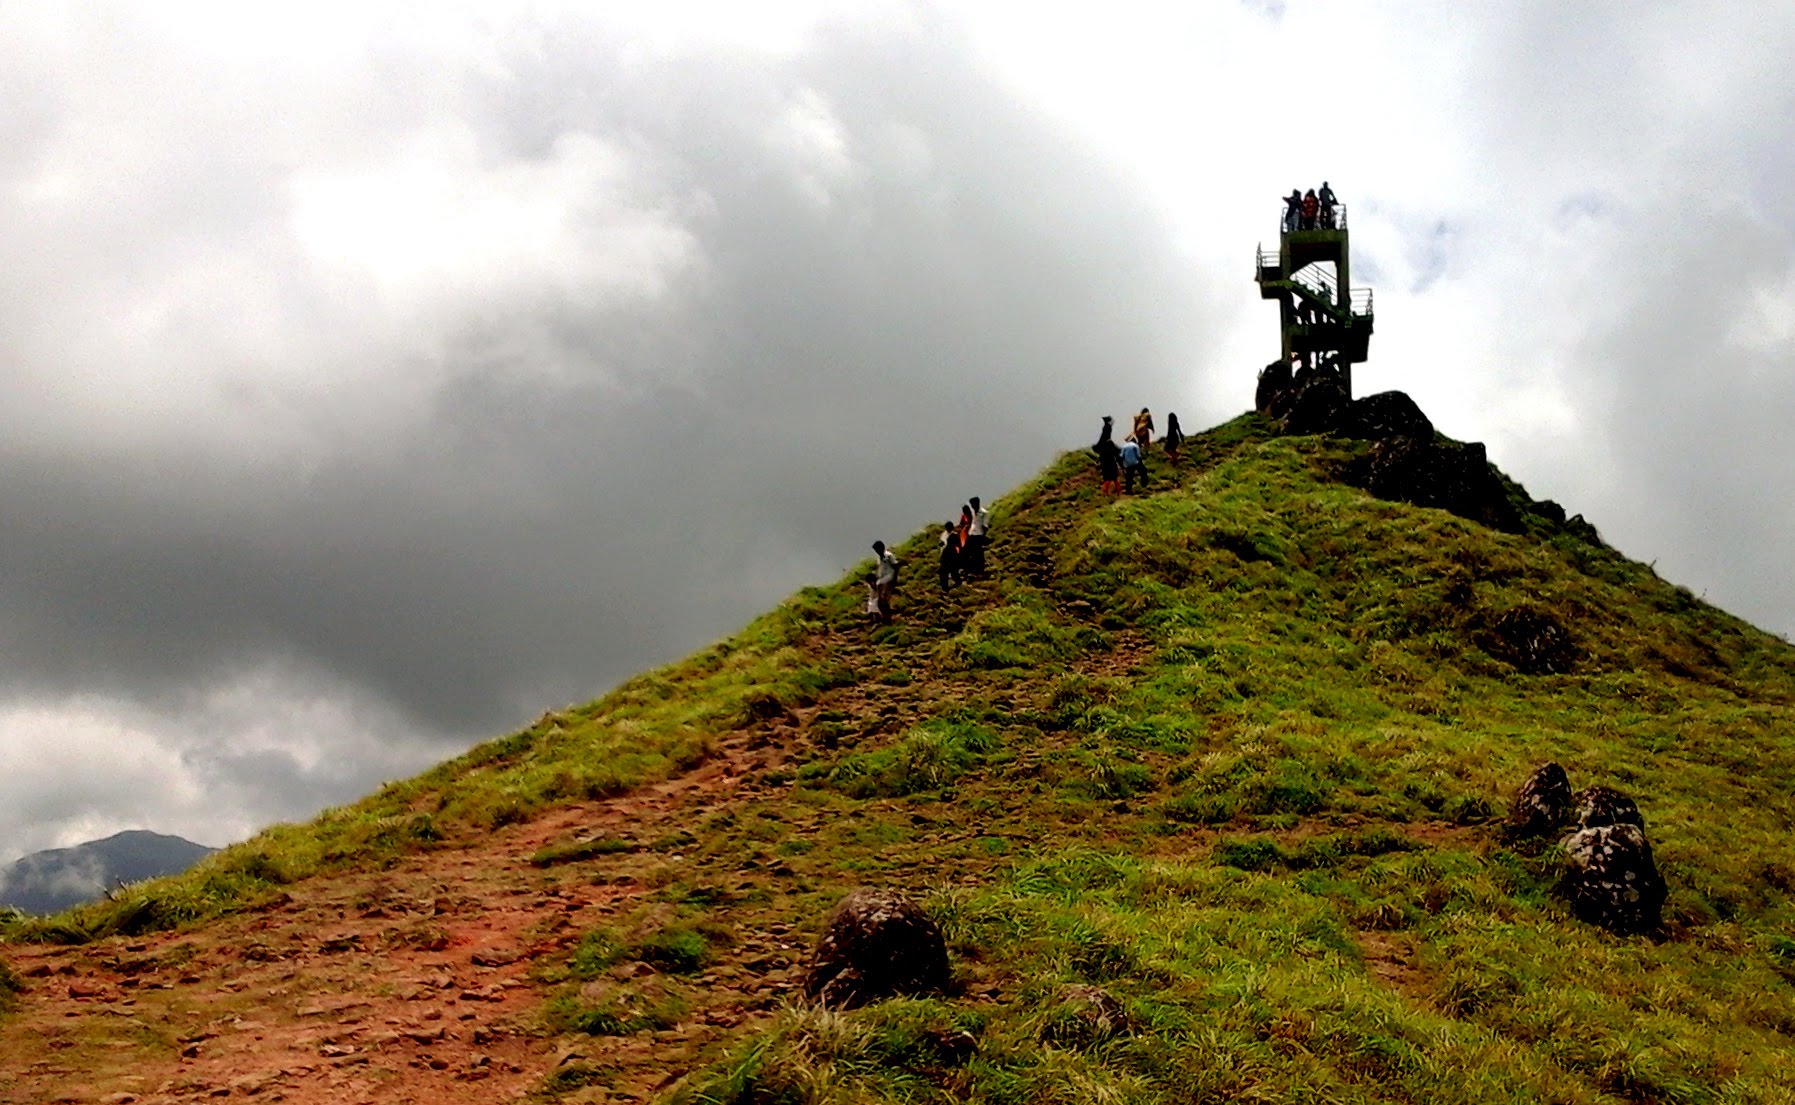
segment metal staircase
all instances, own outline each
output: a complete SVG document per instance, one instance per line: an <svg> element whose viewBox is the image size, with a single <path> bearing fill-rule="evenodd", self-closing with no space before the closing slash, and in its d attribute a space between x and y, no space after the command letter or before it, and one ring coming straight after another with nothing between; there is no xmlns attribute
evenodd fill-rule
<svg viewBox="0 0 1795 1105"><path fill-rule="evenodd" d="M1346 206L1334 205L1332 226L1303 229L1288 228L1280 204L1280 239L1275 253L1257 248L1255 272L1262 298L1279 301L1283 360L1310 369L1333 369L1341 373L1351 395L1351 365L1366 361L1374 320L1372 291L1352 288Z"/></svg>

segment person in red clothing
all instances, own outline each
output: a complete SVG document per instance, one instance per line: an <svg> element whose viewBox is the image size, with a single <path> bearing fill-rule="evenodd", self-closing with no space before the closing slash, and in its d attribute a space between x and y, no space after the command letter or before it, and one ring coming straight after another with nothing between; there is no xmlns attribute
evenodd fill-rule
<svg viewBox="0 0 1795 1105"><path fill-rule="evenodd" d="M1316 228L1319 206L1318 198L1315 190L1311 189L1303 196L1301 208L1301 230L1312 230Z"/></svg>

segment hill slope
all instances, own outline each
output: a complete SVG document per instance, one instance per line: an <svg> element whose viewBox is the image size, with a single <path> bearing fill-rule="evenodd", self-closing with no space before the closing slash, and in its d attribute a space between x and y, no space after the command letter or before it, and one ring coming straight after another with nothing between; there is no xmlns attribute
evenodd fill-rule
<svg viewBox="0 0 1795 1105"><path fill-rule="evenodd" d="M52 913L103 896L108 889L119 885L181 872L215 849L174 836L141 830L132 830L72 847L39 851L20 858L0 873L0 905L32 913Z"/></svg>
<svg viewBox="0 0 1795 1105"><path fill-rule="evenodd" d="M1086 457L1073 452L995 506L994 577L944 597L934 587L926 532L898 550L910 566L893 627L865 627L858 583L807 590L728 641L307 825L278 827L182 876L46 922L16 922L1 953L19 990L0 1040L0 1101L278 1094L288 1101L416 1101L527 1095L571 1101L1120 1101L1713 1102L1790 1100L1781 1067L1795 1041L1795 854L1795 651L1576 533L1534 518L1520 536L1366 495L1335 478L1364 447L1335 439L1279 437L1248 415L1191 440L1180 472L1135 499L1101 498ZM1661 934L1623 939L1578 922L1550 893L1561 863L1550 844L1510 842L1498 820L1517 782L1546 759L1638 799L1671 891ZM946 931L956 976L950 992L832 1013L803 1005L793 986L831 904L855 885L895 886L916 896ZM1130 1031L1105 1035L1080 1016L1067 984L1099 985L1121 1001ZM1503 628L1551 623L1569 631L1561 664L1534 665Z"/></svg>

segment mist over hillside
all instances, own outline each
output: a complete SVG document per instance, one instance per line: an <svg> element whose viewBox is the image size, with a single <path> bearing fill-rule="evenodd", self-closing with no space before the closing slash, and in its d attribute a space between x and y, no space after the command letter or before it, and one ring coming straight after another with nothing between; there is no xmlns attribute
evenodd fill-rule
<svg viewBox="0 0 1795 1105"><path fill-rule="evenodd" d="M0 871L0 905L38 914L54 913L98 898L123 884L179 873L216 849L173 836L135 829L71 847L46 850L25 855Z"/></svg>

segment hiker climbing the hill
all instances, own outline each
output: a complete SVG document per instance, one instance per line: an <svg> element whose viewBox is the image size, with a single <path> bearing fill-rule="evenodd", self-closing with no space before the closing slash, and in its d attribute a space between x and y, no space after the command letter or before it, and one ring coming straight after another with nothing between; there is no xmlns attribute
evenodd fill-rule
<svg viewBox="0 0 1795 1105"><path fill-rule="evenodd" d="M1317 196L1319 211L1320 224L1323 229L1334 229L1336 224L1336 216L1335 211L1336 197L1325 179Z"/></svg>
<svg viewBox="0 0 1795 1105"><path fill-rule="evenodd" d="M968 537L968 544L965 550L966 557L965 564L966 571L973 576L982 577L986 571L985 552L989 522L989 515L981 506L979 497L974 496L970 498L972 519Z"/></svg>
<svg viewBox="0 0 1795 1105"><path fill-rule="evenodd" d="M1147 454L1151 441L1152 434L1155 428L1152 416L1148 408L1144 406L1133 420L1132 437L1139 447L1143 457Z"/></svg>
<svg viewBox="0 0 1795 1105"><path fill-rule="evenodd" d="M1180 449L1184 440L1184 436L1179 425L1178 416L1174 413L1168 412L1166 430L1162 440L1169 463L1176 467L1178 462Z"/></svg>
<svg viewBox="0 0 1795 1105"><path fill-rule="evenodd" d="M1098 441L1099 445L1112 440L1113 428L1113 418L1110 416L1103 416L1101 429Z"/></svg>
<svg viewBox="0 0 1795 1105"><path fill-rule="evenodd" d="M1302 197L1299 189L1293 189L1289 197L1285 200L1286 206L1283 228L1286 233L1298 230L1302 203Z"/></svg>
<svg viewBox="0 0 1795 1105"><path fill-rule="evenodd" d="M973 520L973 514L970 504L963 504L957 528L958 536L960 540L960 548L964 551L968 546Z"/></svg>
<svg viewBox="0 0 1795 1105"><path fill-rule="evenodd" d="M1144 490L1148 482L1148 475L1143 454L1137 441L1131 436L1126 438L1121 448L1125 492L1132 493L1137 479Z"/></svg>
<svg viewBox="0 0 1795 1105"><path fill-rule="evenodd" d="M1302 197L1300 222L1301 230L1315 230L1319 205L1318 197L1312 188Z"/></svg>
<svg viewBox="0 0 1795 1105"><path fill-rule="evenodd" d="M881 624L889 624L892 618L891 604L898 578L898 562L896 557L888 551L883 540L877 540L871 546L877 558L874 580L874 597L878 619Z"/></svg>
<svg viewBox="0 0 1795 1105"><path fill-rule="evenodd" d="M868 574L863 580L866 589L867 597L865 612L869 621L874 623L882 621L876 583L876 575Z"/></svg>
<svg viewBox="0 0 1795 1105"><path fill-rule="evenodd" d="M1108 434L1110 420L1105 418L1105 433L1091 449L1098 461L1102 492L1113 495L1119 491L1121 451Z"/></svg>
<svg viewBox="0 0 1795 1105"><path fill-rule="evenodd" d="M940 549L939 574L939 583L943 592L949 592L954 585L962 581L964 569L961 535L952 521L946 521L943 525L939 539Z"/></svg>

